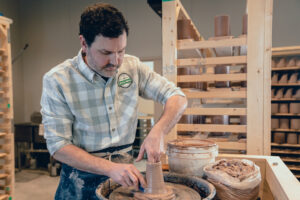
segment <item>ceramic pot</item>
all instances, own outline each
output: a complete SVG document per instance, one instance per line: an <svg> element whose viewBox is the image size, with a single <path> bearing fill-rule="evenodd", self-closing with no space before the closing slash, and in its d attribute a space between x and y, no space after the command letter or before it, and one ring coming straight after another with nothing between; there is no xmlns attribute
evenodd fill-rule
<svg viewBox="0 0 300 200"><path fill-rule="evenodd" d="M271 114L275 114L278 113L279 109L279 104L277 103L272 103L271 106Z"/></svg>
<svg viewBox="0 0 300 200"><path fill-rule="evenodd" d="M300 89L297 89L297 90L293 96L293 98L300 99Z"/></svg>
<svg viewBox="0 0 300 200"><path fill-rule="evenodd" d="M290 105L289 112L292 113L296 114L300 114L300 103L290 103Z"/></svg>
<svg viewBox="0 0 300 200"><path fill-rule="evenodd" d="M283 74L280 78L278 82L279 83L287 83L288 81L288 74Z"/></svg>
<svg viewBox="0 0 300 200"><path fill-rule="evenodd" d="M279 128L282 129L289 129L289 119L287 119L281 118L283 119L279 119Z"/></svg>
<svg viewBox="0 0 300 200"><path fill-rule="evenodd" d="M288 83L297 83L298 79L298 73L293 73L290 77L288 81Z"/></svg>
<svg viewBox="0 0 300 200"><path fill-rule="evenodd" d="M278 74L276 73L275 72L272 76L271 83L274 84L278 83Z"/></svg>
<svg viewBox="0 0 300 200"><path fill-rule="evenodd" d="M293 89L291 88L289 88L289 89L285 91L283 98L292 98L292 93Z"/></svg>
<svg viewBox="0 0 300 200"><path fill-rule="evenodd" d="M296 140L298 140L297 135L297 133L288 133L287 138L287 143L290 144L297 144L298 141Z"/></svg>
<svg viewBox="0 0 300 200"><path fill-rule="evenodd" d="M276 143L280 144L285 143L285 133L281 132L275 132L273 136L274 136L274 140L273 138L274 143Z"/></svg>
<svg viewBox="0 0 300 200"><path fill-rule="evenodd" d="M275 89L272 89L271 92L271 98L275 98Z"/></svg>
<svg viewBox="0 0 300 200"><path fill-rule="evenodd" d="M289 104L287 103L280 103L279 106L279 113L288 113L289 111Z"/></svg>
<svg viewBox="0 0 300 200"><path fill-rule="evenodd" d="M229 74L230 72L230 66L218 65L214 68L215 74ZM219 88L230 87L230 81L215 81L215 87Z"/></svg>
<svg viewBox="0 0 300 200"><path fill-rule="evenodd" d="M299 130L300 128L300 119L291 119L291 129Z"/></svg>
<svg viewBox="0 0 300 200"><path fill-rule="evenodd" d="M271 67L274 68L276 68L276 62L273 58L271 62Z"/></svg>
<svg viewBox="0 0 300 200"><path fill-rule="evenodd" d="M285 58L280 58L277 63L276 66L278 68L280 68L285 67L286 63L286 62Z"/></svg>
<svg viewBox="0 0 300 200"><path fill-rule="evenodd" d="M300 59L297 59L296 62L296 66L300 66Z"/></svg>
<svg viewBox="0 0 300 200"><path fill-rule="evenodd" d="M247 27L248 23L248 16L249 15L245 14L243 16L242 30L242 34L245 35L247 34L248 26Z"/></svg>
<svg viewBox="0 0 300 200"><path fill-rule="evenodd" d="M277 90L275 98L278 99L284 98L283 97L283 93L284 89L282 87L281 89Z"/></svg>
<svg viewBox="0 0 300 200"><path fill-rule="evenodd" d="M226 36L227 36L231 35L230 24L230 19L228 15L223 15L225 16L215 16L214 21L215 33L215 37Z"/></svg>
<svg viewBox="0 0 300 200"><path fill-rule="evenodd" d="M182 20L177 20L177 36L178 40L185 39L189 39L193 38L193 33L192 29L191 20L187 19L180 19Z"/></svg>
<svg viewBox="0 0 300 200"><path fill-rule="evenodd" d="M292 67L296 66L296 59L294 58L292 58L288 60L286 66L288 67Z"/></svg>
<svg viewBox="0 0 300 200"><path fill-rule="evenodd" d="M278 129L279 127L279 119L277 118L272 118L271 121L271 129Z"/></svg>

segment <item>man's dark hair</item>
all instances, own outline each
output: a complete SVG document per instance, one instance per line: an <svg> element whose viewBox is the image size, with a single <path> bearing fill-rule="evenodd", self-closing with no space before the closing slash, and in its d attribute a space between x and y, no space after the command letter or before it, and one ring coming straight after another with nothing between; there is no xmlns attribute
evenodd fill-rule
<svg viewBox="0 0 300 200"><path fill-rule="evenodd" d="M87 7L84 11L81 16L80 25L80 30L79 34L84 37L88 46L89 46L93 43L96 36L100 35L111 38L116 38L123 34L124 30L126 31L127 37L129 29L126 21L124 17L121 12L110 4L102 3L98 3Z"/></svg>

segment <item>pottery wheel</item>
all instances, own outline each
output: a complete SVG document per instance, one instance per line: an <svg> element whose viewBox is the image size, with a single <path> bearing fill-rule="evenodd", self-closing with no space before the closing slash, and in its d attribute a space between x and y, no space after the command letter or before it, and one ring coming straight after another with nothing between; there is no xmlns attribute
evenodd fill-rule
<svg viewBox="0 0 300 200"><path fill-rule="evenodd" d="M183 185L166 182L165 181L165 185L167 189L172 190L174 195L170 196L171 195L166 195L162 196L158 195L154 195L138 192L133 189L135 188L129 187L124 187L122 186L114 190L109 196L109 200L138 200L136 199L148 200L152 199L153 200L167 200L171 198L173 200L183 200L181 199L188 200L201 200L199 193L194 190L193 189Z"/></svg>

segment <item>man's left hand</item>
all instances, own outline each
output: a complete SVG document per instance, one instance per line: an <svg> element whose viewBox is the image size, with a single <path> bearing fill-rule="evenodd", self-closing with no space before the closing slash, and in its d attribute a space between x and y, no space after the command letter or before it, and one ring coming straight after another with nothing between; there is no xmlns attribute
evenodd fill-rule
<svg viewBox="0 0 300 200"><path fill-rule="evenodd" d="M164 151L164 142L163 137L164 139L163 133L159 131L156 131L154 127L149 133L142 144L139 154L136 160L137 161L143 160L142 159L145 152L146 151L149 163L150 162L159 162L160 160L160 156Z"/></svg>

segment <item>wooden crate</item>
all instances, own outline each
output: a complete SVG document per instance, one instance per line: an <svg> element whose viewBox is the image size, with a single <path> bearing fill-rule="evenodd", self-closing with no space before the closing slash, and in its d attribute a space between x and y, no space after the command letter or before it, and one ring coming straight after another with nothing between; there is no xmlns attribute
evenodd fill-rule
<svg viewBox="0 0 300 200"><path fill-rule="evenodd" d="M13 102L12 79L12 70L11 55L10 32L10 25L12 22L12 20L5 17L0 16L0 199L13 199L14 189L14 147L13 124Z"/></svg>
<svg viewBox="0 0 300 200"><path fill-rule="evenodd" d="M292 127L292 123L290 123L289 127L284 128L280 127L273 127L271 130L271 155L281 156L280 157L297 178L300 180L300 141L298 141L298 144L289 144L287 141L289 134L297 134L298 137L300 137L300 131L299 127ZM289 74L288 78L291 78L291 74L300 73L300 46L288 46L286 47L280 47L272 48L272 60L273 64L272 69L272 76L273 78L276 74L280 80L281 76ZM300 96L298 97L295 96L296 91L300 92L300 85L299 81L295 83L272 83L272 90L274 93L276 95L277 91L284 89L283 97L279 98L276 96L270 102L278 105L282 104L300 104ZM300 119L300 113L295 113L290 111L287 113L272 113L272 120L283 119L287 119L290 121ZM281 144L275 143L274 136L277 133L282 134L283 132L287 139ZM286 92L291 89L293 91L292 96L288 98L285 97ZM286 62L285 63L281 62L283 58Z"/></svg>
<svg viewBox="0 0 300 200"><path fill-rule="evenodd" d="M189 106L183 115L188 115L211 116L215 115L242 116L247 117L247 124L233 124L225 125L215 124L179 123L166 138L165 142L177 138L177 132L185 132L202 133L193 135L193 137L204 136L203 132L231 132L231 136L224 138L219 138L215 139L218 144L221 151L252 154L259 155L270 155L270 114L271 116L270 107L270 77L272 29L272 0L255 0L247 1L248 19L248 34L237 37L224 37L211 40L205 40L198 31L193 22L191 20L191 28L193 32L193 39L177 40L177 21L181 19L191 19L183 6L179 0L162 0L163 65L163 75L167 78L175 83L193 83L204 82L208 83L216 81L247 81L247 88L210 88L206 91L191 89L183 89L189 101L189 105L191 101L197 106ZM221 64L226 64L232 67L240 65L247 66L247 73L243 72L232 74L213 74L212 72L215 66ZM196 66L201 68L200 73L196 75L177 75L177 68L188 66ZM220 51L226 50L238 49L240 54L233 56L227 56L215 57L216 48ZM245 135L247 139L240 139L235 136L238 134ZM213 104L218 106L212 107L207 104Z"/></svg>
<svg viewBox="0 0 300 200"><path fill-rule="evenodd" d="M262 178L262 183L260 186L260 190L259 195L262 200L266 199L267 200L277 199L280 200L298 200L300 196L300 184L299 182L283 162L279 157L275 156L265 156L243 155L221 154L216 159L226 158L224 159L246 159L251 160L260 167L261 174Z"/></svg>

